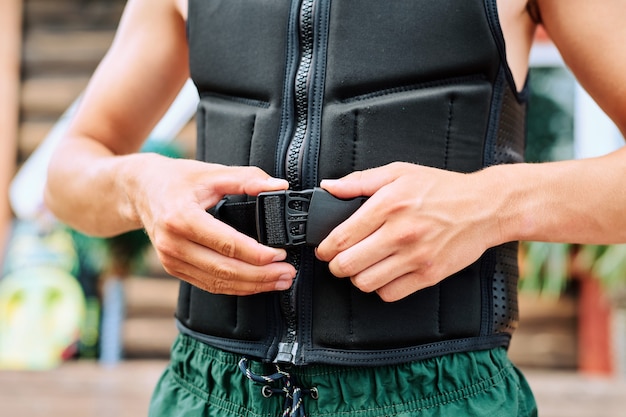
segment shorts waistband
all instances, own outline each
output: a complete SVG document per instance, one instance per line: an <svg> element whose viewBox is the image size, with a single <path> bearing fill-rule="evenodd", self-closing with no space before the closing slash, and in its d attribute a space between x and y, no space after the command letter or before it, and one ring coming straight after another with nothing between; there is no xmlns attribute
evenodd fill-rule
<svg viewBox="0 0 626 417"><path fill-rule="evenodd" d="M477 396L508 379L516 373L503 347L490 350L452 354L405 364L374 367L315 365L301 367L291 366L285 370L297 380L299 385L309 390L314 389L317 398L305 398L307 415L313 416L349 415L357 410L378 410L370 414L360 411L357 416L402 415L416 410L429 409ZM247 378L239 369L240 355L219 350L182 334L173 345L172 360L169 371L182 387L213 406L221 408L225 415L268 416L281 415L284 397L267 398L263 392L263 386ZM247 365L254 374L265 375L277 371L274 365L248 359Z"/></svg>

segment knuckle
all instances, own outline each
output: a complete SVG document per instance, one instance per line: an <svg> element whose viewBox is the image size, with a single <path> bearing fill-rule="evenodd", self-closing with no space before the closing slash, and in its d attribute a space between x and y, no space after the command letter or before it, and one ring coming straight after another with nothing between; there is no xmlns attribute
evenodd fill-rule
<svg viewBox="0 0 626 417"><path fill-rule="evenodd" d="M396 233L396 238L399 246L403 247L407 245L412 244L418 240L419 234L415 229L411 228L406 228Z"/></svg>
<svg viewBox="0 0 626 417"><path fill-rule="evenodd" d="M174 270L175 262L174 262L172 257L166 256L162 254L159 254L159 259L161 264L168 273L169 273Z"/></svg>
<svg viewBox="0 0 626 417"><path fill-rule="evenodd" d="M269 264L273 262L275 256L276 256L274 252L267 251L263 246L259 244L258 248L250 253L250 262L256 266L261 266Z"/></svg>
<svg viewBox="0 0 626 417"><path fill-rule="evenodd" d="M371 280L364 279L358 276L356 276L351 278L352 283L360 290L363 292L368 293L374 292L377 289L374 284Z"/></svg>
<svg viewBox="0 0 626 417"><path fill-rule="evenodd" d="M272 283L272 284L276 282L276 278L275 274L268 272L264 273L262 273L258 275L254 285L256 285L260 287L266 287L268 283Z"/></svg>
<svg viewBox="0 0 626 417"><path fill-rule="evenodd" d="M350 245L351 234L341 228L338 228L333 231L334 239L334 245L337 251L341 251L347 249Z"/></svg>
<svg viewBox="0 0 626 417"><path fill-rule="evenodd" d="M383 301L388 303L397 301L401 299L403 297L401 297L393 291L386 287L384 287L376 291L378 295Z"/></svg>
<svg viewBox="0 0 626 417"><path fill-rule="evenodd" d="M178 250L177 245L173 244L171 240L163 238L157 238L154 242L155 249L159 254L163 258L176 258L178 254Z"/></svg>
<svg viewBox="0 0 626 417"><path fill-rule="evenodd" d="M260 168L256 166L251 166L247 168L249 169L251 174L261 176L265 175L265 172Z"/></svg>
<svg viewBox="0 0 626 417"><path fill-rule="evenodd" d="M349 257L345 256L337 256L331 264L331 270L335 276L340 277L346 277L350 276L355 275L356 271L353 262Z"/></svg>
<svg viewBox="0 0 626 417"><path fill-rule="evenodd" d="M158 233L154 238L152 243L161 263L165 266L170 265L174 265L179 257L179 250L177 245L173 243L173 241L165 236Z"/></svg>
<svg viewBox="0 0 626 417"><path fill-rule="evenodd" d="M439 283L441 280L438 275L434 273L431 271L426 271L422 274L421 285L422 283L421 288L425 288L433 286Z"/></svg>
<svg viewBox="0 0 626 417"><path fill-rule="evenodd" d="M376 291L381 285L371 276L367 276L366 274L358 274L349 277L351 282L352 280L352 284L360 290L366 293L370 293Z"/></svg>
<svg viewBox="0 0 626 417"><path fill-rule="evenodd" d="M159 258L160 261L162 266L166 273L171 274L169 275L177 276L178 274L180 262L176 258L168 256L164 256L160 255Z"/></svg>
<svg viewBox="0 0 626 417"><path fill-rule="evenodd" d="M227 280L218 279L214 281L213 282L211 286L211 292L218 294L229 294L233 293L233 286L232 282Z"/></svg>
<svg viewBox="0 0 626 417"><path fill-rule="evenodd" d="M267 281L256 283L254 284L252 290L249 292L253 294L269 291L274 289L274 285L273 284L269 285L270 284L270 280L268 279Z"/></svg>
<svg viewBox="0 0 626 417"><path fill-rule="evenodd" d="M230 238L224 238L217 242L216 250L223 255L233 259L236 255L237 251L237 245L234 239Z"/></svg>
<svg viewBox="0 0 626 417"><path fill-rule="evenodd" d="M398 171L403 170L406 165L408 165L404 162L398 161L394 161L389 164L389 168L394 171Z"/></svg>
<svg viewBox="0 0 626 417"><path fill-rule="evenodd" d="M232 283L235 279L237 275L235 270L227 265L221 264L213 267L212 275L216 278L216 284L220 283L219 285L232 287Z"/></svg>
<svg viewBox="0 0 626 417"><path fill-rule="evenodd" d="M413 291L418 291L426 288L431 287L439 283L442 279L436 271L432 267L427 264L422 264L419 270L415 271L412 275L412 283Z"/></svg>
<svg viewBox="0 0 626 417"><path fill-rule="evenodd" d="M255 265L259 266L267 263L269 262L265 259L268 258L260 251L256 251L252 256L251 262ZM265 275L263 277L264 279L268 279L269 277Z"/></svg>
<svg viewBox="0 0 626 417"><path fill-rule="evenodd" d="M160 219L160 223L162 228L168 233L173 233L177 234L181 231L186 229L186 225L184 223L183 216L178 215L177 211L173 211L162 215Z"/></svg>

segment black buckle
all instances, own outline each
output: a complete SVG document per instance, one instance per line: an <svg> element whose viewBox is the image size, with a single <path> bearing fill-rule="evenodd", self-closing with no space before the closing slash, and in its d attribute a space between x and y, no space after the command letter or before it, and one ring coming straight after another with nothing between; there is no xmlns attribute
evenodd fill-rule
<svg viewBox="0 0 626 417"><path fill-rule="evenodd" d="M360 197L348 200L340 200L321 188L308 189L310 190L296 191L291 190L260 193L257 198L256 214L257 235L259 242L269 246L287 248L303 245L316 246L338 225L346 219L360 207L367 197Z"/></svg>
<svg viewBox="0 0 626 417"><path fill-rule="evenodd" d="M291 190L283 190L285 191L267 192L261 193L257 196L256 213L257 233L259 242L272 247L294 247L306 244L306 233L309 207L314 190L295 191Z"/></svg>

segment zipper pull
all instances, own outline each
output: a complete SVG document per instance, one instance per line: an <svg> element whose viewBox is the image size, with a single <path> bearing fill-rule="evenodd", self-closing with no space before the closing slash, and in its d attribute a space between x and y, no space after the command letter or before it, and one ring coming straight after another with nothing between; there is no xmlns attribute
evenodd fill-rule
<svg viewBox="0 0 626 417"><path fill-rule="evenodd" d="M295 364L295 359L298 348L298 342L281 342L278 346L278 352L275 358L274 363L290 363Z"/></svg>

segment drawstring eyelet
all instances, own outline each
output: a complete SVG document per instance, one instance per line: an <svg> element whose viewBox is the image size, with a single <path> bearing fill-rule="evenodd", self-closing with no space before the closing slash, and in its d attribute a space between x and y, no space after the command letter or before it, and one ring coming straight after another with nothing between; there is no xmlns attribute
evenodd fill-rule
<svg viewBox="0 0 626 417"><path fill-rule="evenodd" d="M306 417L303 400L303 395L308 395L315 400L319 397L317 387L309 388L302 388L297 384L293 375L283 370L276 364L276 373L268 375L261 375L253 373L248 365L248 360L244 356L239 363L239 368L246 378L258 384L262 384L261 393L265 398L271 397L275 394L280 394L285 396L283 417ZM273 384L275 383L282 384L282 387L275 387L266 384Z"/></svg>
<svg viewBox="0 0 626 417"><path fill-rule="evenodd" d="M264 385L261 390L263 397L268 398L270 398L273 394L272 388L268 385Z"/></svg>

